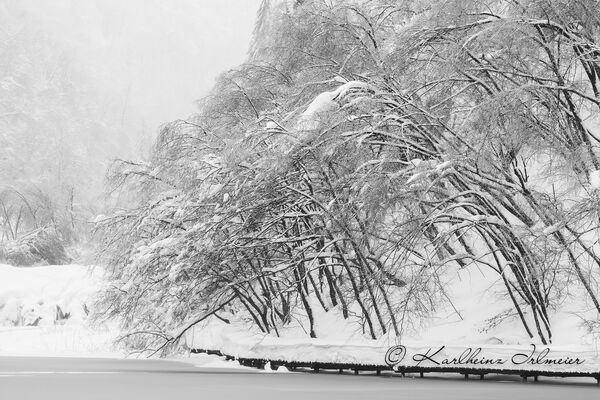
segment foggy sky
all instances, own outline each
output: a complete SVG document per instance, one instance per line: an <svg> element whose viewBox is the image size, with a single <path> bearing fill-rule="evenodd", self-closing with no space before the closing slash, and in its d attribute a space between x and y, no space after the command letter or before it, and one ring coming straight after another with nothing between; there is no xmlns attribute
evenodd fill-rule
<svg viewBox="0 0 600 400"><path fill-rule="evenodd" d="M193 102L207 93L218 74L242 62L246 55L258 5L261 0L20 0L35 18L23 22L38 24L40 31L64 47L83 73L88 74L91 89L99 91L105 107L118 107L122 112L122 121L114 121L145 130L145 135L153 137L159 124L175 119L187 117L194 109Z"/></svg>

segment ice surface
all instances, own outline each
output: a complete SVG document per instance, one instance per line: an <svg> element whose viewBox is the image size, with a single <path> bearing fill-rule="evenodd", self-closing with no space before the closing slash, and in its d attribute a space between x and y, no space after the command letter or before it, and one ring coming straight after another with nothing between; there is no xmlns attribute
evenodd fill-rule
<svg viewBox="0 0 600 400"><path fill-rule="evenodd" d="M367 399L388 400L408 399L415 400L457 400L474 399L499 400L510 399L549 400L570 398L579 400L598 399L598 388L592 379L568 379L569 384L559 385L554 383L566 381L556 378L540 378L541 382L522 384L516 378L492 376L481 382L478 378L465 382L460 374L443 375L427 374L423 380L411 375L404 378L387 374L378 377L367 373L358 376L333 373L306 374L302 373L273 374L254 371L239 371L216 368L199 368L172 361L149 360L49 359L35 358L0 360L0 380L2 399L56 399L65 400L98 399L157 400L186 398L263 400L268 399L303 400L363 400Z"/></svg>

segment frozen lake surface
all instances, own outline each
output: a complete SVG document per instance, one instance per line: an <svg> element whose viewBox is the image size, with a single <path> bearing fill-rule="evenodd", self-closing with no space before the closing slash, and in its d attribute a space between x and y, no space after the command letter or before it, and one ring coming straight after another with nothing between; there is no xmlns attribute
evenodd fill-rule
<svg viewBox="0 0 600 400"><path fill-rule="evenodd" d="M325 373L267 373L259 371L236 369L200 368L184 362L157 360L129 360L70 358L0 357L0 399L59 399L63 400L110 399L128 400L133 399L154 399L169 400L193 398L202 399L269 399L302 400L321 399L333 400L342 399L440 399L444 400L461 399L545 399L598 399L600 388L593 379L560 379L540 378L540 382L522 383L514 377L491 377L484 381L474 380L465 381L457 375L435 376L419 378L388 376L360 375Z"/></svg>

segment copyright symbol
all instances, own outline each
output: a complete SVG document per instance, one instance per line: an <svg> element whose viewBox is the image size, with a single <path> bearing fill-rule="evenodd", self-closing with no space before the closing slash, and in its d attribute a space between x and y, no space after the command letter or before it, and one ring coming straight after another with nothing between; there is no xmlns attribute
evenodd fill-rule
<svg viewBox="0 0 600 400"><path fill-rule="evenodd" d="M398 364L402 361L406 354L406 350L405 346L401 345L390 347L387 351L385 356L385 360L386 364L392 367Z"/></svg>

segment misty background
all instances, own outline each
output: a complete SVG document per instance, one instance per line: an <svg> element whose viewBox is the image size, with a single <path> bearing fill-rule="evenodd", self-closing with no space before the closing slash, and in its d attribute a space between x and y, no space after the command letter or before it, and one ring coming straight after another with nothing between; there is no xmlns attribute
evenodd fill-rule
<svg viewBox="0 0 600 400"><path fill-rule="evenodd" d="M122 107L125 123L139 124L141 129L153 133L160 123L183 117L194 111L193 102L209 90L218 74L242 62L245 58L259 0L51 0L18 0L18 4L23 8L22 29L31 29L55 43L65 58L71 58L75 69L84 74L90 87L100 95L104 107Z"/></svg>
<svg viewBox="0 0 600 400"><path fill-rule="evenodd" d="M195 101L207 94L219 74L242 62L246 58L259 0L0 0L0 179L1 241L17 240L21 233L53 225L67 242L84 235L86 222L101 210L105 169L114 158L140 159L146 156L162 123L189 116L195 109Z"/></svg>

